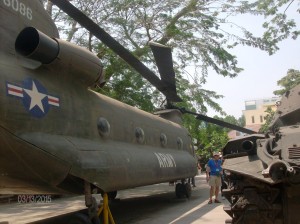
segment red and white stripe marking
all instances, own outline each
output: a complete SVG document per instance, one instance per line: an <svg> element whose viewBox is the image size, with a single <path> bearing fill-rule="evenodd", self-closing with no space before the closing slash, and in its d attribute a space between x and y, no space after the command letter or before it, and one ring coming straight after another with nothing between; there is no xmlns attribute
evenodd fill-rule
<svg viewBox="0 0 300 224"><path fill-rule="evenodd" d="M23 98L24 94L23 96L23 88L18 86L7 83L7 92L10 96L11 95ZM60 101L58 97L54 97L54 96L47 95L48 99L48 103L53 106L59 107L60 105Z"/></svg>
<svg viewBox="0 0 300 224"><path fill-rule="evenodd" d="M51 96L48 95L48 103L51 105L59 107L59 98Z"/></svg>
<svg viewBox="0 0 300 224"><path fill-rule="evenodd" d="M11 95L19 97L23 97L23 88L7 83L8 94Z"/></svg>

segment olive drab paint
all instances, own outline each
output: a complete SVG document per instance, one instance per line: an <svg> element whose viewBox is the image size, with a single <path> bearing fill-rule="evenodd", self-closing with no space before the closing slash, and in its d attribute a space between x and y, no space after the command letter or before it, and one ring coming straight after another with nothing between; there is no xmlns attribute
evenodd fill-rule
<svg viewBox="0 0 300 224"><path fill-rule="evenodd" d="M95 92L91 87L96 81L103 82L103 68L99 59L92 53L83 48L59 39L58 31L55 25L38 0L0 0L0 9L0 144L0 194L36 194L49 193L53 194L74 193L83 194L84 183L89 183L103 193L140 186L189 178L196 175L196 164L189 134L181 125L155 115L140 110Z"/></svg>

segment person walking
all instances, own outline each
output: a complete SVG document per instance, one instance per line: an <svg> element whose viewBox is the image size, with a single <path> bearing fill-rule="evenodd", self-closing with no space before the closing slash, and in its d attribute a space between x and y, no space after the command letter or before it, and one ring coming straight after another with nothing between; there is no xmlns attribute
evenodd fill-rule
<svg viewBox="0 0 300 224"><path fill-rule="evenodd" d="M210 196L208 204L211 204L213 200L212 199L213 195L215 195L215 199L214 202L216 203L220 203L219 199L218 201L218 196L221 184L222 165L222 161L220 159L220 153L218 152L214 152L213 154L213 158L209 160L207 165L209 168L210 174L207 178L210 188Z"/></svg>

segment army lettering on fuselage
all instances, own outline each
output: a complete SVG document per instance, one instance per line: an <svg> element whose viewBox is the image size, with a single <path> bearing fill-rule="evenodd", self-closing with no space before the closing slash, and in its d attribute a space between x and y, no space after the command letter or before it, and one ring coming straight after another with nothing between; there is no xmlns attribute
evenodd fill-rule
<svg viewBox="0 0 300 224"><path fill-rule="evenodd" d="M176 167L176 163L172 155L171 154L159 153L154 153L158 160L160 168L165 168Z"/></svg>
<svg viewBox="0 0 300 224"><path fill-rule="evenodd" d="M32 9L24 4L24 3L19 0L2 0L5 6L6 6L21 14L23 16L30 20L32 20Z"/></svg>

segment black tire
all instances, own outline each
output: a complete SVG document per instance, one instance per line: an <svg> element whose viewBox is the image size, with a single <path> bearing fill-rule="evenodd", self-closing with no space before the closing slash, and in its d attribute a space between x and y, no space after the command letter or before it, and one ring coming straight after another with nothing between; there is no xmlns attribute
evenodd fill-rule
<svg viewBox="0 0 300 224"><path fill-rule="evenodd" d="M92 224L92 222L86 214L78 213L76 213L68 222L67 224Z"/></svg>
<svg viewBox="0 0 300 224"><path fill-rule="evenodd" d="M192 191L192 187L191 187L190 183L185 183L184 188L185 186L185 196L188 198L192 197L191 196Z"/></svg>
<svg viewBox="0 0 300 224"><path fill-rule="evenodd" d="M177 183L175 189L175 193L177 198L183 198L185 195L186 190L185 189L185 185L184 185L181 183Z"/></svg>
<svg viewBox="0 0 300 224"><path fill-rule="evenodd" d="M117 191L111 191L113 192L109 192L107 193L109 201L110 200L114 200L115 199L117 195Z"/></svg>
<svg viewBox="0 0 300 224"><path fill-rule="evenodd" d="M111 192L107 192L107 194L108 200L114 200L115 199L117 195L117 191L113 191ZM102 199L104 194L105 193L101 193Z"/></svg>

